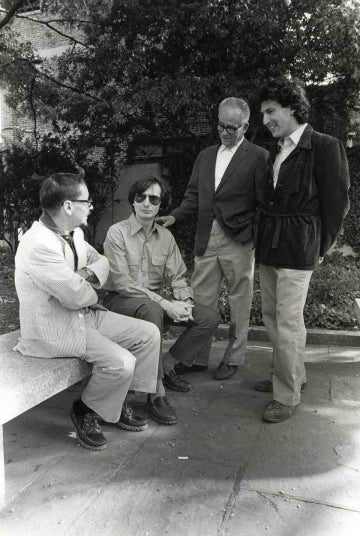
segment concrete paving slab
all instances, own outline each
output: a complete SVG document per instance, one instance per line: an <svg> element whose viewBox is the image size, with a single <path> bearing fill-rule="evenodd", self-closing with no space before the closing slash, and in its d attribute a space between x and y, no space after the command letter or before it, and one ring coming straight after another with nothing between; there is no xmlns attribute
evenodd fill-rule
<svg viewBox="0 0 360 536"><path fill-rule="evenodd" d="M360 472L355 463L348 459L349 467L345 467L341 462L346 451L341 451L342 447L349 445L348 454L360 451L360 438L354 426L360 421L360 411L356 416L345 410L332 406L325 411L318 408L315 414L304 402L293 418L275 426L264 425L256 450L246 471L242 483L247 489L260 489L275 493L283 493L290 496L296 491L296 496L324 503L351 509L360 512Z"/></svg>
<svg viewBox="0 0 360 536"><path fill-rule="evenodd" d="M291 535L302 536L355 536L359 535L360 519L360 513L327 506L322 504L307 502L295 497L283 497L265 492L261 490L251 491L241 489L238 495L233 509L226 524L226 531L219 531L217 535L237 536L241 534L261 536L287 536Z"/></svg>
<svg viewBox="0 0 360 536"><path fill-rule="evenodd" d="M221 382L212 380L212 372L222 358L226 341L214 343L209 370L185 376L194 386L189 394L169 392L169 397L177 407L179 422L176 426L161 426L150 420L148 429L140 433L123 432L115 426L103 425L109 448L99 453L78 447L68 414L72 403L82 390L81 384L63 392L5 425L6 478L8 502L0 513L0 536L162 536L257 536L262 534L278 536L353 536L360 531L360 411L359 400L360 362L351 349L331 350L307 348L308 389L302 397L302 404L291 420L273 425L261 422L261 413L272 395L253 391L254 380L268 377L271 363L271 348L264 343L250 343L245 365L231 379ZM145 395L132 397L138 411L146 415Z"/></svg>

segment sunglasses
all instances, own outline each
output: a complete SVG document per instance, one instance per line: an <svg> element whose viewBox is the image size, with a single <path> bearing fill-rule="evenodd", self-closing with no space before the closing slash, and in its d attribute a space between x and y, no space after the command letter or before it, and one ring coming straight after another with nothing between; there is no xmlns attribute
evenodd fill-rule
<svg viewBox="0 0 360 536"><path fill-rule="evenodd" d="M139 194L135 194L134 201L138 203L142 203L144 202L146 198L148 198L151 204L155 206L159 205L161 202L161 197L155 195Z"/></svg>

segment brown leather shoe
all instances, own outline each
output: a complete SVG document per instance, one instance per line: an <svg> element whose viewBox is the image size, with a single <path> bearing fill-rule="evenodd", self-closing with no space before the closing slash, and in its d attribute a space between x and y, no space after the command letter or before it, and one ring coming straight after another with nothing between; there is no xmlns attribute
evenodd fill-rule
<svg viewBox="0 0 360 536"><path fill-rule="evenodd" d="M179 378L174 370L172 370L167 373L164 373L163 384L168 388L175 391L182 392L189 392L192 388L191 384L187 381Z"/></svg>
<svg viewBox="0 0 360 536"><path fill-rule="evenodd" d="M229 365L223 362L221 362L215 371L213 375L214 379L218 380L222 380L227 379L234 375L236 372L238 368L238 366L234 365Z"/></svg>
<svg viewBox="0 0 360 536"><path fill-rule="evenodd" d="M117 424L120 428L129 431L136 431L136 432L145 430L148 426L148 420L138 415L134 414L133 409L124 402L122 409L120 419Z"/></svg>
<svg viewBox="0 0 360 536"><path fill-rule="evenodd" d="M259 381L254 382L254 389L260 392L265 392L272 393L273 391L273 384L272 380L263 380ZM305 392L307 387L307 383L302 383L301 386L301 392L303 393Z"/></svg>
<svg viewBox="0 0 360 536"><path fill-rule="evenodd" d="M105 449L107 445L107 441L99 424L99 418L97 414L93 413L87 413L84 415L76 415L73 408L70 413L70 416L75 426L78 443L85 448L96 451Z"/></svg>
<svg viewBox="0 0 360 536"><path fill-rule="evenodd" d="M269 403L264 412L262 418L265 421L271 423L278 423L288 419L293 415L298 405L292 406L285 405L277 401L274 400Z"/></svg>
<svg viewBox="0 0 360 536"><path fill-rule="evenodd" d="M168 425L172 425L177 423L177 417L175 408L171 405L166 396L159 395L152 401L149 394L147 400L147 405L149 413L152 419L161 424Z"/></svg>

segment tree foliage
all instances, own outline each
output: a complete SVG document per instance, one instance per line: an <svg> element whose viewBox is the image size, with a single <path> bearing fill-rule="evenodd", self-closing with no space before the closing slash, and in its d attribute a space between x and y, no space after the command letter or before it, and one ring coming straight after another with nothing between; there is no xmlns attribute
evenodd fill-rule
<svg viewBox="0 0 360 536"><path fill-rule="evenodd" d="M69 33L76 28L82 29L81 45L69 40L69 50L55 61L48 62L27 56L26 49L1 69L2 81L6 81L11 89L11 104L18 107L24 102L44 120L50 122L57 135L78 140L85 147L101 146L109 154L120 154L122 145L134 139L173 140L193 158L200 148L214 139L218 103L225 96L232 94L249 98L258 85L270 76L285 74L300 78L308 85L316 86L330 80L336 81L339 87L339 102L345 102L349 108L355 107L360 84L359 23L359 0L268 0L264 3L257 0L84 0L72 1L41 1L42 12L63 22L63 29Z"/></svg>
<svg viewBox="0 0 360 536"><path fill-rule="evenodd" d="M95 198L100 208L106 205L104 196L116 186L118 172L118 161L131 154L131 148L140 143L161 144L165 152L164 160L176 191L181 196L193 162L200 149L217 139L216 123L218 102L226 96L235 95L250 99L257 86L270 77L285 74L303 80L314 103L326 113L327 109L336 109L343 115L356 108L360 86L360 62L359 45L360 19L359 0L224 0L44 0L40 1L41 17L16 11L17 0L1 2L12 14L0 32L0 84L8 88L8 102L18 114L33 119L36 144L41 148L44 132L36 129L46 124L53 146L56 140L61 151L71 157L73 163L89 169ZM16 34L16 23L21 17L33 20L33 24L42 24L68 38L68 49L57 58L44 59ZM253 106L250 136L253 140L261 128L260 118ZM330 99L324 99L322 89L330 81L333 88Z"/></svg>

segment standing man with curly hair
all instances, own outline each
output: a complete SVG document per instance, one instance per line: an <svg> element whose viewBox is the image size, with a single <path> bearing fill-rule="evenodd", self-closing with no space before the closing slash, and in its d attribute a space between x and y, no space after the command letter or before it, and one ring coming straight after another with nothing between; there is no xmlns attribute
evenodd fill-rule
<svg viewBox="0 0 360 536"><path fill-rule="evenodd" d="M348 191L349 187L349 174L345 150L340 141L330 136L317 132L307 123L310 106L302 87L285 79L278 79L272 81L260 90L261 111L264 124L278 141L274 155L274 191L266 208L260 212L256 253L256 258L260 266L260 279L263 319L273 345L273 379L257 382L255 390L273 392L273 400L264 411L263 420L273 423L285 420L292 416L301 399L301 393L306 387L306 374L304 364L306 336L303 312L312 273L336 239L340 232L349 207Z"/></svg>

